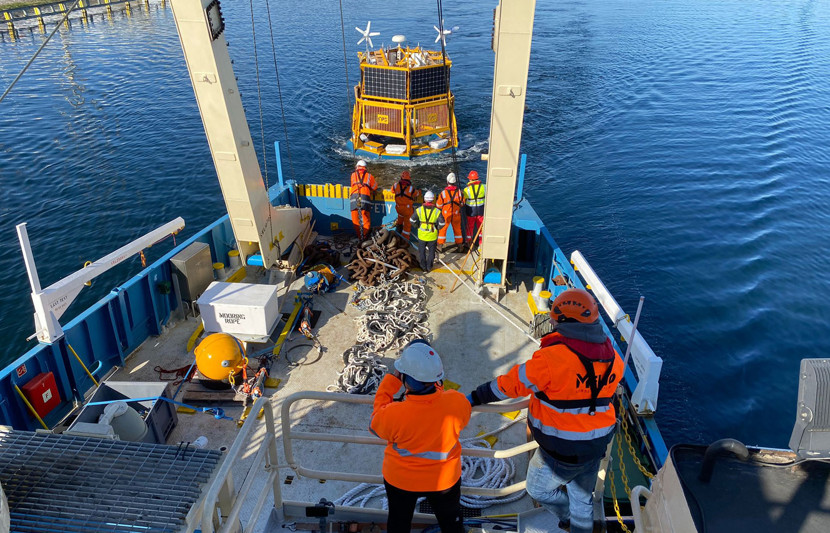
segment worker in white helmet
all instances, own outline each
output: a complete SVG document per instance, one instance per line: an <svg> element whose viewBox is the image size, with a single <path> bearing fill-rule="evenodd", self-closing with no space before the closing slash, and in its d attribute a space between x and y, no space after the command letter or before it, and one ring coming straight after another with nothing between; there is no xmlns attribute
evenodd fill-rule
<svg viewBox="0 0 830 533"><path fill-rule="evenodd" d="M410 219L411 226L417 229L419 256L419 262L421 267L424 272L429 272L432 268L434 260L439 231L445 224L445 220L440 210L434 204L435 196L432 191L427 191L424 195L424 204L417 209Z"/></svg>
<svg viewBox="0 0 830 533"><path fill-rule="evenodd" d="M360 159L356 165L355 171L351 174L350 181L350 203L351 215L354 229L361 242L368 238L371 228L371 213L372 197L377 188L377 184L373 175L369 173L366 167L366 161Z"/></svg>
<svg viewBox="0 0 830 533"><path fill-rule="evenodd" d="M457 179L455 173L450 172L446 179L447 185L437 198L436 206L441 210L447 225L439 231L437 242L439 246L444 246L446 239L446 231L451 225L456 246L461 246L466 239L465 232L466 227L462 222L463 209L465 201L463 193L457 186Z"/></svg>
<svg viewBox="0 0 830 533"><path fill-rule="evenodd" d="M382 470L389 508L387 531L391 533L409 532L417 499L424 496L430 504L443 533L463 533L464 527L460 512L461 454L460 433L470 420L471 406L463 394L453 390L444 390L443 383L444 372L440 355L425 341L418 339L408 344L394 363L394 371L384 377L376 393L370 429L375 435L388 442L385 450ZM394 402L394 396L402 386L406 389L403 401Z"/></svg>

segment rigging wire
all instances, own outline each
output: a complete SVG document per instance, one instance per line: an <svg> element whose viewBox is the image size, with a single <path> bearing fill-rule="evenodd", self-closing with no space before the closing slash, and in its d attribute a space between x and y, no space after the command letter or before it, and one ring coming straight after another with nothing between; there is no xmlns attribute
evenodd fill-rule
<svg viewBox="0 0 830 533"><path fill-rule="evenodd" d="M351 102L350 86L349 81L349 71L348 66L346 45L345 36L345 31L343 11L342 0L339 0L341 30L343 47L344 63L345 72L347 103L347 117L349 111L353 109ZM354 155L355 145L353 141L352 146L353 155Z"/></svg>
<svg viewBox="0 0 830 533"><path fill-rule="evenodd" d="M274 35L270 7L270 1L266 0L266 7L268 15L269 28L270 34L274 67L281 113L284 132L284 136L286 144L286 148L292 180L296 182L296 178L291 153L286 117L283 102L280 79L278 71L278 66L274 39Z"/></svg>
<svg viewBox="0 0 830 533"><path fill-rule="evenodd" d="M268 177L268 172L266 146L265 139L261 89L256 38L255 22L253 0L250 0L253 47L254 54L257 90L258 105L260 124L263 160L264 166L264 176L266 200L269 206L268 213L268 220L270 232L270 242L273 246L274 238L274 234L272 216L272 211L270 203L270 187ZM281 256L281 251L277 244L278 256ZM265 250L261 250L264 259Z"/></svg>
<svg viewBox="0 0 830 533"><path fill-rule="evenodd" d="M438 22L439 34L441 45L442 59L444 63L448 112L448 122L450 133L450 140L452 160L453 171L458 177L459 171L457 159L455 138L457 134L454 130L454 100L451 96L450 83L450 69L447 65L447 57L445 45L444 26L443 9L442 0L437 0Z"/></svg>
<svg viewBox="0 0 830 533"><path fill-rule="evenodd" d="M19 80L31 65L45 46L50 40L57 30L67 19L69 15L74 9L79 4L80 0L76 0L66 12L60 21L56 23L56 24L52 31L23 68L0 97L0 102L2 102Z"/></svg>

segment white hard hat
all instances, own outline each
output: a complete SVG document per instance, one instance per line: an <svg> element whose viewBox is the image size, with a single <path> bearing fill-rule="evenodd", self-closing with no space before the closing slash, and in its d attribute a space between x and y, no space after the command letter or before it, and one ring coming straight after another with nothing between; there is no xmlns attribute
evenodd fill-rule
<svg viewBox="0 0 830 533"><path fill-rule="evenodd" d="M427 202L431 202L435 200L435 196L433 192L431 191L427 191L424 195L424 201Z"/></svg>
<svg viewBox="0 0 830 533"><path fill-rule="evenodd" d="M448 184L455 184L457 181L456 175L454 172L450 172L447 176L446 180Z"/></svg>
<svg viewBox="0 0 830 533"><path fill-rule="evenodd" d="M364 169L367 165L366 161L361 159L356 163L356 167L364 167Z"/></svg>
<svg viewBox="0 0 830 533"><path fill-rule="evenodd" d="M402 351L400 358L394 362L394 366L401 374L405 374L421 382L430 383L443 379L444 373L442 362L439 355L426 341L420 340L415 340L408 344Z"/></svg>

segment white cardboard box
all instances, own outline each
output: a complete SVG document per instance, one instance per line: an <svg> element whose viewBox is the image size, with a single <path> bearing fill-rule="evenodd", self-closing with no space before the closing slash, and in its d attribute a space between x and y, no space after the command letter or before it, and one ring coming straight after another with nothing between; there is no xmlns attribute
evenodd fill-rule
<svg viewBox="0 0 830 533"><path fill-rule="evenodd" d="M206 333L220 332L241 335L268 336L278 321L278 286L271 285L217 282L212 282L197 301Z"/></svg>

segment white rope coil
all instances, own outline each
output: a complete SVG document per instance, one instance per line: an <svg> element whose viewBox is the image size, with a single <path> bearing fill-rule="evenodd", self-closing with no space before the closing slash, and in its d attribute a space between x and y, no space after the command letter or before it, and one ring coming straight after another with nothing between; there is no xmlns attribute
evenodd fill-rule
<svg viewBox="0 0 830 533"><path fill-rule="evenodd" d="M498 489L512 484L516 471L515 464L511 458L502 459L466 456L462 456L462 466L461 483L462 487L468 487ZM334 502L337 506L365 507L372 498L380 498L381 509L388 510L388 503L384 485L363 483L351 489ZM498 504L504 504L519 500L525 495L525 491L520 491L505 497L492 497L461 494L461 505L468 508L483 509ZM459 439L463 446L469 448L491 449L491 445L485 438L498 433L525 419L524 415L491 432L469 438Z"/></svg>
<svg viewBox="0 0 830 533"><path fill-rule="evenodd" d="M418 339L428 340L431 334L428 323L428 313L425 308L426 292L423 285L410 282L394 282L369 290L359 284L353 303L360 297L358 308L368 311L363 315L356 318L357 326L356 344L344 352L343 357L345 367L338 375L337 382L327 387L327 391L357 394L370 394L375 392L387 368L382 362L381 354L390 349L400 349L413 340Z"/></svg>
<svg viewBox="0 0 830 533"><path fill-rule="evenodd" d="M342 392L352 394L369 394L375 392L383 376L387 370L387 366L381 362L381 356L363 344L350 347L342 356L346 365L342 371L338 372L337 382L327 387L327 392Z"/></svg>

